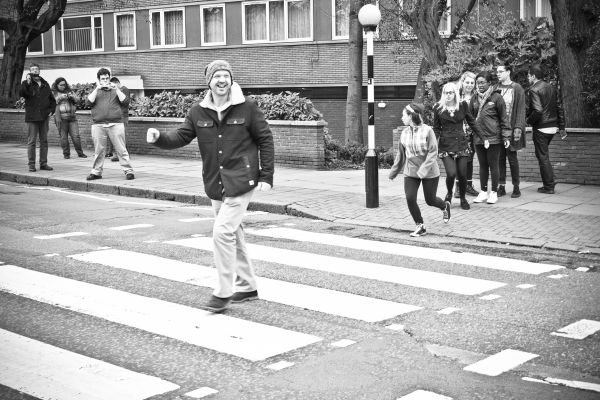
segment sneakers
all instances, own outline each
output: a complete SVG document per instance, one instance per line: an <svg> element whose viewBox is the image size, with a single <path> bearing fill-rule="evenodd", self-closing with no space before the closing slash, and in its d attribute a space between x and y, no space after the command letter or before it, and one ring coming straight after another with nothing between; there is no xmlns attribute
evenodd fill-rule
<svg viewBox="0 0 600 400"><path fill-rule="evenodd" d="M498 196L497 192L493 191L491 191L487 200L487 203L490 204L495 204L498 200Z"/></svg>
<svg viewBox="0 0 600 400"><path fill-rule="evenodd" d="M203 308L204 309L214 313L219 313L225 310L229 304L232 298L233 297L222 298L212 295L208 302L206 304Z"/></svg>
<svg viewBox="0 0 600 400"><path fill-rule="evenodd" d="M426 229L425 229L423 224L421 223L419 224L417 224L415 231L411 233L410 234L411 237L418 237L426 235Z"/></svg>
<svg viewBox="0 0 600 400"><path fill-rule="evenodd" d="M52 171L53 169L53 168L47 165L41 165L39 169L41 170Z"/></svg>
<svg viewBox="0 0 600 400"><path fill-rule="evenodd" d="M86 178L86 180L90 181L91 180L101 179L102 177L102 176L94 174L89 174Z"/></svg>
<svg viewBox="0 0 600 400"><path fill-rule="evenodd" d="M475 203L481 203L487 200L488 200L488 195L487 191L481 191L473 201Z"/></svg>
<svg viewBox="0 0 600 400"><path fill-rule="evenodd" d="M77 155L79 156L77 157L82 158L87 158L87 155L83 153Z"/></svg>
<svg viewBox="0 0 600 400"><path fill-rule="evenodd" d="M35 167L33 166L29 166L29 172L35 172L37 171Z"/></svg>
<svg viewBox="0 0 600 400"><path fill-rule="evenodd" d="M113 156L113 153L106 153L105 156L107 158L109 158Z"/></svg>
<svg viewBox="0 0 600 400"><path fill-rule="evenodd" d="M540 193L549 194L553 194L555 193L554 188L551 188L541 187L536 190Z"/></svg>
<svg viewBox="0 0 600 400"><path fill-rule="evenodd" d="M133 180L135 177L133 173L127 173L126 175L126 179L129 180Z"/></svg>
<svg viewBox="0 0 600 400"><path fill-rule="evenodd" d="M443 211L443 219L444 223L448 223L451 217L451 205L449 201L446 201L445 203L445 207Z"/></svg>
<svg viewBox="0 0 600 400"><path fill-rule="evenodd" d="M477 196L479 193L474 188L472 184L468 184L466 190L466 194L473 196Z"/></svg>
<svg viewBox="0 0 600 400"><path fill-rule="evenodd" d="M110 162L114 162L119 161L119 159L117 155L113 155L110 160L112 161Z"/></svg>
<svg viewBox="0 0 600 400"><path fill-rule="evenodd" d="M511 195L511 198L517 198L521 196L521 193L518 185L516 185L513 187L513 191Z"/></svg>
<svg viewBox="0 0 600 400"><path fill-rule="evenodd" d="M503 185L499 185L497 192L497 196L500 197L505 196L506 194L505 186Z"/></svg>
<svg viewBox="0 0 600 400"><path fill-rule="evenodd" d="M64 159L70 159L70 155L64 155Z"/></svg>
<svg viewBox="0 0 600 400"><path fill-rule="evenodd" d="M470 206L467 200L465 199L461 199L460 204L461 208L464 210L469 210L470 208Z"/></svg>
<svg viewBox="0 0 600 400"><path fill-rule="evenodd" d="M253 290L255 291L245 292L235 292L231 298L231 302L234 303L238 303L246 301L257 300L258 298L258 294L257 290Z"/></svg>

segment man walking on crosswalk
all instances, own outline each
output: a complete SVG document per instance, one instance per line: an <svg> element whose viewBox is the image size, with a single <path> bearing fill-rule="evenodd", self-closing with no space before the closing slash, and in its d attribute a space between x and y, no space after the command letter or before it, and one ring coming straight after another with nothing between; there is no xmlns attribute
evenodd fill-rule
<svg viewBox="0 0 600 400"><path fill-rule="evenodd" d="M256 279L251 261L246 250L242 220L255 189L263 191L269 191L273 185L274 162L274 147L272 134L263 113L252 99L245 98L239 85L233 81L231 66L224 60L215 60L205 67L205 77L209 89L204 99L190 109L183 124L174 131L163 133L154 128L147 129L147 141L161 148L172 149L185 146L197 137L203 165L203 177L205 192L211 200L215 216L213 229L214 259L219 279L216 287L205 308L213 312L223 312L231 302L240 302L258 298Z"/></svg>

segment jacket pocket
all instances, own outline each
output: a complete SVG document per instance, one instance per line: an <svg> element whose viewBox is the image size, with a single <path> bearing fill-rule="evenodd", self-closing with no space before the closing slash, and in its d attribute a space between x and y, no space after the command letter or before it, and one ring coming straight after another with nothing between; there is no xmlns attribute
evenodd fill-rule
<svg viewBox="0 0 600 400"><path fill-rule="evenodd" d="M214 121L212 120L198 120L196 125L200 128L206 128L213 127L214 125Z"/></svg>

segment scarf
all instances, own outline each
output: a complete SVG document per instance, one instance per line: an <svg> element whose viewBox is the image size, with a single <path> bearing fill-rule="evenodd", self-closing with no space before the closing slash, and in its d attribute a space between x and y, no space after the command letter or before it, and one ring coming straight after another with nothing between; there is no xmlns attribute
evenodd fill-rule
<svg viewBox="0 0 600 400"><path fill-rule="evenodd" d="M493 91L491 85L486 92L482 93L478 92L477 94L478 98L478 103L477 117L475 118L479 118L480 113L483 106Z"/></svg>

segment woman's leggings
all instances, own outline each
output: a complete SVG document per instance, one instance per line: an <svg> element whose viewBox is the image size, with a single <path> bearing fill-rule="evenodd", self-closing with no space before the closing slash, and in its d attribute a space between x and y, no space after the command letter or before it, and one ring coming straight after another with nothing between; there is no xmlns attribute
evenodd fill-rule
<svg viewBox="0 0 600 400"><path fill-rule="evenodd" d="M404 187L407 204L411 215L416 224L423 224L423 219L417 201L417 191L422 181L423 184L423 192L427 205L444 210L445 208L445 202L436 195L439 179L439 177L424 179L410 177L404 176Z"/></svg>
<svg viewBox="0 0 600 400"><path fill-rule="evenodd" d="M442 159L446 173L446 182L447 192L451 195L456 177L458 176L458 183L460 196L461 200L465 198L467 183L467 165L469 157L465 156L454 158L450 156L447 156Z"/></svg>
<svg viewBox="0 0 600 400"><path fill-rule="evenodd" d="M474 146L475 147L480 167L480 186L482 191L488 191L488 181L489 175L491 175L492 191L497 191L499 179L499 158L502 144L490 144L489 148L486 150L483 144Z"/></svg>

